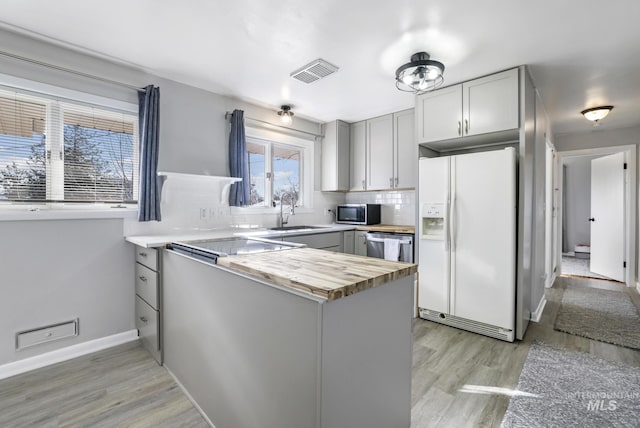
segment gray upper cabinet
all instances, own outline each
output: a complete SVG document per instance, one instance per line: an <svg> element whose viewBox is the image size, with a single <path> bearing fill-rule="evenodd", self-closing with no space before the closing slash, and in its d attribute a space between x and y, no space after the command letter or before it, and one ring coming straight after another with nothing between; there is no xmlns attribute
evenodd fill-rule
<svg viewBox="0 0 640 428"><path fill-rule="evenodd" d="M366 123L367 135L367 190L380 190L393 188L394 184L393 172L393 116L390 114L365 121Z"/></svg>
<svg viewBox="0 0 640 428"><path fill-rule="evenodd" d="M474 136L519 128L519 100L518 69L512 69L506 71L424 94L416 97L416 109L415 113L417 138L419 144L470 136Z"/></svg>
<svg viewBox="0 0 640 428"><path fill-rule="evenodd" d="M350 160L350 190L355 191L362 190L366 190L366 124L365 120L360 122L352 123L350 127Z"/></svg>
<svg viewBox="0 0 640 428"><path fill-rule="evenodd" d="M393 114L393 127L394 179L393 188L412 188L416 186L417 177L416 170L416 165L418 161L418 147L415 136L415 117L413 108L399 112Z"/></svg>
<svg viewBox="0 0 640 428"><path fill-rule="evenodd" d="M424 94L416 97L416 106L415 113L416 117L417 141L419 143L452 139L462 136L462 85L457 85L445 88Z"/></svg>
<svg viewBox="0 0 640 428"><path fill-rule="evenodd" d="M415 117L413 109L402 111L351 124L351 191L368 190L385 190L399 188L410 188L415 187L416 177L415 173L418 154L415 136Z"/></svg>
<svg viewBox="0 0 640 428"><path fill-rule="evenodd" d="M348 123L338 120L326 124L325 135L322 145L322 191L348 191L350 188L350 174L349 170L350 160L350 128Z"/></svg>

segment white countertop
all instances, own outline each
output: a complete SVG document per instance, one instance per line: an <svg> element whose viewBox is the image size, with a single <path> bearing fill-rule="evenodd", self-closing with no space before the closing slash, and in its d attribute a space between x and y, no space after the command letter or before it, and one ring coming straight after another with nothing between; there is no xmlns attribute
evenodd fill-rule
<svg viewBox="0 0 640 428"><path fill-rule="evenodd" d="M269 230L268 228L254 228L250 229L236 228L209 230L192 230L188 231L184 230L160 234L146 235L132 235L124 237L127 241L136 245L147 248L154 247L160 247L172 242L191 241L223 238L237 236L267 238L305 235L345 231L356 229L354 225L332 224L325 224L323 225L311 225L318 228L311 229L280 231Z"/></svg>

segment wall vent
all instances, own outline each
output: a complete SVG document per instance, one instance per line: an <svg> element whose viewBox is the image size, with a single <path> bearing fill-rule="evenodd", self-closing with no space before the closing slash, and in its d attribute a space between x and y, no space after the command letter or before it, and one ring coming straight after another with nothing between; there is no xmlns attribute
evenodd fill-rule
<svg viewBox="0 0 640 428"><path fill-rule="evenodd" d="M77 317L76 319L23 331L16 333L15 338L15 346L16 350L20 350L32 346L48 342L79 335L79 320Z"/></svg>
<svg viewBox="0 0 640 428"><path fill-rule="evenodd" d="M308 84L328 76L338 71L339 67L336 66L320 58L305 65L294 72L290 73L290 77L294 78Z"/></svg>

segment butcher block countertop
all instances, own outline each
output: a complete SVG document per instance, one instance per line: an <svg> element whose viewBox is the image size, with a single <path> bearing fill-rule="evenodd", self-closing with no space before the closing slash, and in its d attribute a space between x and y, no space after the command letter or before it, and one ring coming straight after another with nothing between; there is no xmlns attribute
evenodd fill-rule
<svg viewBox="0 0 640 428"><path fill-rule="evenodd" d="M219 257L216 264L261 278L282 286L302 290L329 300L335 300L417 273L417 265L380 259L307 248L298 248L287 250Z"/></svg>
<svg viewBox="0 0 640 428"><path fill-rule="evenodd" d="M377 232L405 233L411 234L415 234L415 227L412 225L388 225L381 224L377 225L361 226L356 226L356 230L364 231Z"/></svg>

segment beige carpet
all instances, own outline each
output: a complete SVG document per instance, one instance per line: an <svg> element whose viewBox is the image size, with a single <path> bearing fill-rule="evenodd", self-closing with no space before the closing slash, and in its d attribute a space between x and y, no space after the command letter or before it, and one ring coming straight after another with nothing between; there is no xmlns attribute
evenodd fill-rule
<svg viewBox="0 0 640 428"><path fill-rule="evenodd" d="M624 427L640 427L640 368L628 366L603 360L585 353L571 351L540 343L534 343L529 352L516 388L510 402L501 426L507 428L556 427L560 428L575 427L583 428Z"/></svg>
<svg viewBox="0 0 640 428"><path fill-rule="evenodd" d="M640 317L637 309L630 298L624 290L618 291L613 291L584 287L572 287L565 289L560 308L555 321L554 329L578 336L635 349L640 349Z"/></svg>

